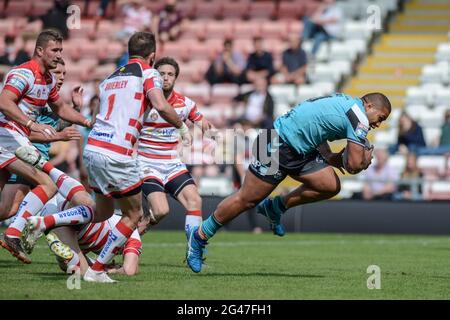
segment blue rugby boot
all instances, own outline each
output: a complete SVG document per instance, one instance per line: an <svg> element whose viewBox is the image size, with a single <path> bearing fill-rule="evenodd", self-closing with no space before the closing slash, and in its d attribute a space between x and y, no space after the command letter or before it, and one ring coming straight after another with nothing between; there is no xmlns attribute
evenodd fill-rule
<svg viewBox="0 0 450 320"><path fill-rule="evenodd" d="M205 246L207 245L207 241L200 238L198 232L199 227L194 227L189 230L189 234L188 239L186 255L186 260L189 267L193 272L198 273L201 271L203 262L203 254L205 250Z"/></svg>
<svg viewBox="0 0 450 320"><path fill-rule="evenodd" d="M270 227L274 234L281 237L285 235L285 231L284 227L281 223L280 221L282 212L280 212L274 208L273 207L272 200L270 199L265 199L264 201L260 203L257 207L257 213L258 213L264 216L268 221L270 225Z"/></svg>

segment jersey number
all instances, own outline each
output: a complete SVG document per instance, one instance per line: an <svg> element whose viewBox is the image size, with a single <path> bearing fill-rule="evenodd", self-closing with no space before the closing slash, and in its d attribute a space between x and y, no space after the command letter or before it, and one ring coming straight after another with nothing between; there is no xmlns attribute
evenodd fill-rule
<svg viewBox="0 0 450 320"><path fill-rule="evenodd" d="M105 120L109 120L111 114L113 109L113 107L115 100L115 94L113 94L108 97L108 109L107 113L105 117Z"/></svg>

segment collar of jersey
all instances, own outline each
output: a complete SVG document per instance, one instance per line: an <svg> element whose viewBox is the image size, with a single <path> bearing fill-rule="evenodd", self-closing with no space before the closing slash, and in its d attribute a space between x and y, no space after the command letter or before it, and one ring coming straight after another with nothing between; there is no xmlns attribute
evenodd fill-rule
<svg viewBox="0 0 450 320"><path fill-rule="evenodd" d="M129 58L128 64L135 63L139 63L144 69L147 68L151 68L143 59L137 58L131 58L130 60Z"/></svg>

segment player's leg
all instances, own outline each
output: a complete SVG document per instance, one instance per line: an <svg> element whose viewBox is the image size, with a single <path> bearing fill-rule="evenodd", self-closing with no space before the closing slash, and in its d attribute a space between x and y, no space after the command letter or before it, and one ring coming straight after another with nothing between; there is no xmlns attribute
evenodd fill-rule
<svg viewBox="0 0 450 320"><path fill-rule="evenodd" d="M188 235L189 229L200 226L202 222L202 200L198 192L198 190L195 184L188 184L180 190L180 192L176 196L177 200L184 206L186 210L185 227L186 235Z"/></svg>
<svg viewBox="0 0 450 320"><path fill-rule="evenodd" d="M270 225L275 235L284 236L284 228L280 221L281 215L285 213L287 209L299 205L328 199L339 193L340 189L340 181L333 168L320 159L322 157L311 157L296 174L289 174L293 178L303 184L285 196L277 196L272 199L267 199L257 207L258 212L270 217L277 216L279 222Z"/></svg>
<svg viewBox="0 0 450 320"><path fill-rule="evenodd" d="M56 185L60 194L69 201L74 202L74 204L82 204L93 208L94 202L81 183L66 174L60 170L54 167L50 161L46 161L44 157L32 146L22 146L16 150L16 156L20 159L24 161L49 175L49 176Z"/></svg>
<svg viewBox="0 0 450 320"><path fill-rule="evenodd" d="M89 265L84 255L79 247L77 237L77 231L72 227L66 226L68 227L60 227L56 228L45 237L49 245L51 251L54 253L60 267L64 272L71 273L76 272L79 268L81 276L82 274L83 276L89 266ZM66 259L62 258L59 252L60 243L68 246L71 253L71 257L67 257Z"/></svg>
<svg viewBox="0 0 450 320"><path fill-rule="evenodd" d="M24 198L21 204L14 220L8 228L6 229L5 234L0 240L0 244L21 261L25 263L31 263L31 260L29 259L24 251L20 242L20 238L27 222L27 218L35 215L42 209L44 205L57 191L56 187L49 177L44 173L39 171L27 164L19 160L9 163L5 168L11 173L17 174L37 187L33 188Z"/></svg>
<svg viewBox="0 0 450 320"><path fill-rule="evenodd" d="M151 208L151 224L154 225L159 223L169 212L169 205L167 200L167 196L162 181L154 178L151 178L144 181L142 185L142 191L143 195L147 201L149 208Z"/></svg>
<svg viewBox="0 0 450 320"><path fill-rule="evenodd" d="M240 214L254 207L265 198L276 188L277 184L270 183L263 180L250 170L246 172L243 184L240 190L222 201L214 212L202 223L201 227L192 229L189 234L187 251L186 256L186 260L191 270L197 273L201 271L203 260L203 251L206 244L206 240L210 239L224 224L230 221Z"/></svg>
<svg viewBox="0 0 450 320"><path fill-rule="evenodd" d="M15 215L19 208L19 207L27 193L30 191L30 187L26 185L16 183L12 184L13 183L7 183L3 188L1 193L0 210L0 221L5 220Z"/></svg>
<svg viewBox="0 0 450 320"><path fill-rule="evenodd" d="M143 214L142 205L142 197L141 188L139 187L120 198L116 199L117 202L122 212L122 218L111 231L107 241L92 267L85 273L85 280L90 281L99 281L96 276L104 273L106 265L110 262L118 251L125 243L139 223L139 221ZM115 282L108 278L108 281L101 281L104 282Z"/></svg>
<svg viewBox="0 0 450 320"><path fill-rule="evenodd" d="M303 183L302 185L285 196L281 198L286 208L287 209L303 204L325 200L331 198L340 192L340 180L331 166L330 166L317 172L300 176L290 176L294 179Z"/></svg>

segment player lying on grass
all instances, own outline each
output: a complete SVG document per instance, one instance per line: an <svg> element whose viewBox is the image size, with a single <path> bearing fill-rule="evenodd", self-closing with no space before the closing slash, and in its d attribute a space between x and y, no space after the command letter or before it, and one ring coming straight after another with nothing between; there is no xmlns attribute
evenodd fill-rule
<svg viewBox="0 0 450 320"><path fill-rule="evenodd" d="M50 249L55 255L57 261L60 267L64 272L71 273L79 270L81 275L84 275L87 269L93 264L93 260L86 255L91 252L98 255L106 244L108 237L110 233L120 220L122 216L114 214L106 221L81 225L67 226L59 227L54 229L45 236ZM140 236L145 233L150 221L149 215L145 215L140 219L137 229L132 234L122 247L118 248L117 254L122 254L123 258L123 265L112 264L107 266L107 272L123 274L131 276L137 274L139 269L139 257L141 253L142 244ZM52 201L46 204L41 214L44 216L67 209L68 202L59 195Z"/></svg>
<svg viewBox="0 0 450 320"><path fill-rule="evenodd" d="M192 229L189 236L186 258L189 267L195 272L201 272L203 252L208 241L224 225L245 211L259 204L257 211L268 219L274 233L280 236L284 235L284 229L281 223L281 216L287 209L299 205L329 199L340 192L340 181L333 167L355 174L367 168L371 164L373 148L368 147L366 137L370 129L378 128L388 117L391 111L391 105L387 97L380 93L369 93L360 98L354 98L346 94L338 93L332 95L311 99L301 103L284 115L275 120L273 130L264 130L258 136L253 147L254 160L246 173L243 184L239 191L223 200L217 208L201 226ZM267 199L261 203L288 175L303 184L285 196L278 196L271 200ZM327 142L347 138L347 147L340 152L332 153Z"/></svg>

